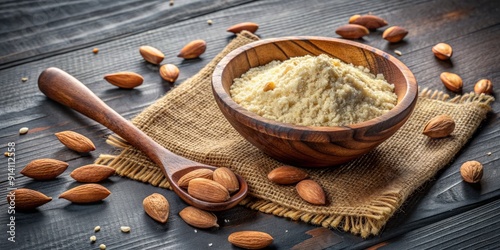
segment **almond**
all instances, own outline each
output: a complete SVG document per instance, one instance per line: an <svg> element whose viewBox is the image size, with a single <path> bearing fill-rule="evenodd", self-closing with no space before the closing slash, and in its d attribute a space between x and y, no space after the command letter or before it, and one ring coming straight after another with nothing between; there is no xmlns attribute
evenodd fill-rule
<svg viewBox="0 0 500 250"><path fill-rule="evenodd" d="M96 149L92 141L83 135L80 134L72 131L64 131L62 132L54 133L59 140L59 141L67 147L75 151L82 153L87 153Z"/></svg>
<svg viewBox="0 0 500 250"><path fill-rule="evenodd" d="M348 23L352 24L355 20L361 16L362 15L356 14L352 16L349 18L349 19Z"/></svg>
<svg viewBox="0 0 500 250"><path fill-rule="evenodd" d="M351 39L358 39L364 36L369 34L369 30L365 27L357 24L349 24L338 27L335 32L339 35L344 38Z"/></svg>
<svg viewBox="0 0 500 250"><path fill-rule="evenodd" d="M187 190L189 194L195 198L205 201L212 202L222 202L226 201L230 198L228 190L223 186L217 182L208 179L202 178L196 178L189 181L188 188Z"/></svg>
<svg viewBox="0 0 500 250"><path fill-rule="evenodd" d="M441 72L440 78L442 82L445 86L448 89L454 92L461 92L463 84L462 79L459 75L453 73L447 72L443 72L442 74Z"/></svg>
<svg viewBox="0 0 500 250"><path fill-rule="evenodd" d="M387 21L380 17L373 15L362 15L355 17L356 16L351 17L349 21L350 24L356 24L361 25L369 29L375 29L383 27L387 25Z"/></svg>
<svg viewBox="0 0 500 250"><path fill-rule="evenodd" d="M285 185L289 184L293 184L305 179L308 177L308 174L304 171L298 168L290 166L282 166L275 169L268 173L268 179L273 182L279 184Z"/></svg>
<svg viewBox="0 0 500 250"><path fill-rule="evenodd" d="M463 163L460 169L460 172L464 181L470 183L478 183L482 179L483 173L483 166L480 162L476 161L468 161L464 163Z"/></svg>
<svg viewBox="0 0 500 250"><path fill-rule="evenodd" d="M180 187L187 188L190 181L195 178L203 178L213 180L213 170L205 168L201 168L189 172L184 175L178 180L178 184Z"/></svg>
<svg viewBox="0 0 500 250"><path fill-rule="evenodd" d="M455 123L451 116L445 115L439 115L429 120L424 127L422 134L423 132L423 134L432 138L441 138L449 136L454 130L455 126Z"/></svg>
<svg viewBox="0 0 500 250"><path fill-rule="evenodd" d="M387 28L383 33L382 35L383 39L384 39L392 43L395 43L401 41L408 33L409 32L405 29L399 26L394 26Z"/></svg>
<svg viewBox="0 0 500 250"><path fill-rule="evenodd" d="M217 219L216 215L210 212L205 211L192 206L188 206L183 209L179 212L179 216L188 224L194 227L199 228L203 228L220 227L217 223Z"/></svg>
<svg viewBox="0 0 500 250"><path fill-rule="evenodd" d="M326 203L326 199L324 191L318 183L312 180L303 180L296 184L296 189L300 197L306 201L312 204L317 205L323 205Z"/></svg>
<svg viewBox="0 0 500 250"><path fill-rule="evenodd" d="M228 168L224 167L220 167L213 172L213 180L219 183L223 186L231 193L235 192L239 190L239 183L238 179L234 173L233 171Z"/></svg>
<svg viewBox="0 0 500 250"><path fill-rule="evenodd" d="M141 46L139 49L139 51L142 57L147 61L151 63L156 65L162 62L165 56L164 55L161 51L151 46Z"/></svg>
<svg viewBox="0 0 500 250"><path fill-rule="evenodd" d="M65 171L68 167L68 163L53 159L43 158L41 159L34 160L29 163L22 169L20 173L28 177L38 180L50 180L55 178Z"/></svg>
<svg viewBox="0 0 500 250"><path fill-rule="evenodd" d="M241 22L243 23L239 23L232 26L227 29L228 32L231 32L236 34L239 33L244 30L254 33L258 30L259 26L257 23L249 22Z"/></svg>
<svg viewBox="0 0 500 250"><path fill-rule="evenodd" d="M241 248L248 249L261 249L267 247L273 243L273 237L265 232L255 231L241 231L232 233L228 237L228 241L234 245Z"/></svg>
<svg viewBox="0 0 500 250"><path fill-rule="evenodd" d="M444 43L437 43L432 49L432 51L436 57L442 60L446 60L450 59L453 53L452 47L448 44Z"/></svg>
<svg viewBox="0 0 500 250"><path fill-rule="evenodd" d="M160 76L165 80L171 82L175 82L179 75L179 71L178 67L172 64L166 64L161 66L159 72L160 72Z"/></svg>
<svg viewBox="0 0 500 250"><path fill-rule="evenodd" d="M109 190L103 186L98 184L85 184L73 188L62 193L58 198L63 198L68 200L74 203L90 203L100 201L104 199L112 193Z"/></svg>
<svg viewBox="0 0 500 250"><path fill-rule="evenodd" d="M206 43L204 40L198 39L200 40L195 40L190 42L183 47L180 52L177 56L186 59L191 59L199 57L199 56L205 52L206 48Z"/></svg>
<svg viewBox="0 0 500 250"><path fill-rule="evenodd" d="M474 92L477 94L491 94L492 92L492 84L490 80L486 79L481 79L475 84L474 88Z"/></svg>
<svg viewBox="0 0 500 250"><path fill-rule="evenodd" d="M32 210L42 205L47 203L53 199L40 192L30 189L24 188L20 188L13 191L10 191L7 196L7 202L8 206L11 202L16 203L11 206L15 206L16 209L25 210Z"/></svg>
<svg viewBox="0 0 500 250"><path fill-rule="evenodd" d="M102 181L115 174L115 169L112 168L104 165L95 164L92 164L83 166L77 168L71 172L70 176L74 179L79 182L86 182L84 183L93 182L98 182Z"/></svg>
<svg viewBox="0 0 500 250"><path fill-rule="evenodd" d="M152 218L157 221L161 223L166 223L168 219L169 213L169 209L170 209L168 200L162 195L158 193L153 193L145 198L143 201L143 207L146 213Z"/></svg>
<svg viewBox="0 0 500 250"><path fill-rule="evenodd" d="M142 76L136 73L132 72L119 72L115 73L104 75L104 79L110 83L118 87L127 89L131 89L136 87L142 84L144 80Z"/></svg>

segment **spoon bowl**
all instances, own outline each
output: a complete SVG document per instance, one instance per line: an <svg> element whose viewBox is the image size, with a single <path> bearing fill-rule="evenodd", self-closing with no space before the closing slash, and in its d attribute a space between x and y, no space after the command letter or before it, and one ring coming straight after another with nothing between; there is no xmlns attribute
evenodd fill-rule
<svg viewBox="0 0 500 250"><path fill-rule="evenodd" d="M83 84L71 75L60 69L52 67L43 71L40 75L38 81L39 88L47 97L75 110L85 115L99 123L105 126L124 139L130 144L140 150L162 169L174 192L182 199L189 204L198 208L209 211L219 211L226 210L235 206L245 197L248 191L248 186L246 182L240 175L236 174L240 187L239 191L231 196L229 200L217 203L204 201L193 197L184 189L178 186L178 182L179 178L188 172L199 168L218 169L216 167L196 162L173 153L157 143L127 120L120 115L108 106Z"/></svg>

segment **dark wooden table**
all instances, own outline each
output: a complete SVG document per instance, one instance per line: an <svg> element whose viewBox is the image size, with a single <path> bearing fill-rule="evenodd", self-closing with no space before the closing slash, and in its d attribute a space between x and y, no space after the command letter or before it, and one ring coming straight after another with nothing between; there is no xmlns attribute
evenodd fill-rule
<svg viewBox="0 0 500 250"><path fill-rule="evenodd" d="M394 54L395 49L403 53L397 57L412 70L421 86L444 91L453 96L440 82L439 75L443 70L458 73L464 79L464 93L472 91L474 83L481 78L490 78L499 92L500 72L500 0L465 1L427 0L403 1L295 0L285 1L215 0L177 0L172 7L167 0L148 1L130 0L115 1L95 0L67 1L56 0L34 1L20 0L0 2L0 141L4 152L8 143L15 143L14 188L31 187L55 199L31 213L18 211L11 215L4 199L0 204L0 249L97 249L102 242L110 249L233 249L227 241L228 234L237 230L258 230L270 233L275 239L271 249L361 249L370 247L384 249L500 249L500 135L499 102L495 101L487 119L450 165L417 191L389 222L380 235L364 239L336 229L325 229L258 212L239 206L229 211L218 213L220 229L198 230L185 224L177 214L185 205L174 193L147 184L116 176L103 183L114 193L100 204L77 205L56 197L76 184L69 175L73 168L92 163L100 154L117 154L116 150L105 143L105 139L111 132L99 124L46 98L37 88L37 77L43 69L53 66L62 68L83 82L109 105L127 118L131 118L175 86L194 74L215 56L235 36L225 31L230 25L246 21L260 23L258 35L263 38L303 35L338 37L334 31L354 14L374 13L386 19L390 25L399 25L409 30L409 34L403 42L391 45L381 38L382 31L376 31L359 41ZM40 158L52 158L69 162L69 169L55 180L41 182L22 176L19 172L28 162ZM160 48L166 55L166 62L176 64L182 73L174 85L164 81L157 74L158 67L143 62L138 52L139 46L147 44ZM169 221L164 225L154 222L142 210L142 198L154 192L164 193L171 205ZM55 139L54 132L71 130L87 135L96 143L97 150L87 155L78 154L67 149ZM133 90L118 89L102 80L103 75L118 71L133 71L145 76L144 84ZM461 181L459 166L466 160L478 160L486 167L481 185L469 185ZM184 44L195 39L205 39L209 47L200 59L185 60L175 57ZM446 42L454 47L452 61L441 61L434 58L430 48L439 42ZM3 196L7 194L9 165L6 156L0 166L0 189ZM8 240L10 216L15 216L15 243ZM120 232L121 225L131 226L132 230L128 235ZM30 127L29 133L23 136L18 133L20 127ZM95 234L98 240L94 245L89 242L89 237ZM93 227L101 225L101 231L94 234ZM100 48L98 54L91 53L94 47Z"/></svg>

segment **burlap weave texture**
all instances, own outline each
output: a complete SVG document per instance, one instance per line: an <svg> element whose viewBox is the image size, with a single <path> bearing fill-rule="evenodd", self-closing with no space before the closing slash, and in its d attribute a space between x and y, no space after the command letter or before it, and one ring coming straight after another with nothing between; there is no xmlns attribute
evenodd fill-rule
<svg viewBox="0 0 500 250"><path fill-rule="evenodd" d="M267 178L267 173L282 164L265 155L239 135L225 119L216 104L211 92L211 75L215 66L225 54L238 47L258 39L250 33L243 32L206 66L197 74L184 82L146 109L133 120L134 124L159 143L173 152L190 159L210 165L230 168L245 178L249 185L249 198L245 199L241 204L260 211L328 227L338 227L364 237L377 234L408 197L413 192L449 163L478 127L490 108L489 103L493 101L492 97L483 95L467 94L449 100L447 96L439 92L426 90L421 91L418 103L413 114L405 125L393 136L374 150L360 158L336 168L322 169L307 169L311 179L317 181L324 189L328 198L328 206L317 206L309 204L298 197L294 186L282 186L271 183ZM119 175L168 188L169 186L160 169L145 156L115 136L110 136L108 143L123 148L119 156L102 155L95 162L113 167ZM456 122L456 128L451 137L437 140L428 138L421 134L423 124L431 118L440 114L447 114L453 117Z"/></svg>

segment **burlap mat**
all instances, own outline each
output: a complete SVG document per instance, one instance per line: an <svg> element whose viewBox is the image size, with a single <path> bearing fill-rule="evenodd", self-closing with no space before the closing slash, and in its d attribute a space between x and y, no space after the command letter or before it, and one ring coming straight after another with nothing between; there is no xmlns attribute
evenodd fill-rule
<svg viewBox="0 0 500 250"><path fill-rule="evenodd" d="M299 198L293 186L282 186L271 183L267 178L267 173L281 164L265 155L246 141L233 129L220 112L213 98L211 88L211 73L221 58L233 49L258 39L255 35L244 32L236 38L200 72L168 93L132 120L134 124L158 142L175 153L199 162L215 166L228 167L243 176L249 184L249 196L241 204L263 212L327 227L338 227L364 237L376 235L412 192L435 175L437 171L446 166L473 134L490 109L489 103L494 100L491 96L467 94L448 100L448 96L441 93L425 90L421 91L419 100L412 116L404 126L393 136L370 153L354 161L336 168L326 169L309 169L310 178L317 181L325 190L330 205L324 206L311 205ZM115 136L111 136L108 140L110 144L124 148L120 155L102 155L95 162L113 167L119 175L149 183L153 185L168 188L169 185L158 167L142 154ZM420 133L427 120L439 114L449 114L456 122L456 128L451 137L441 139L430 139Z"/></svg>

